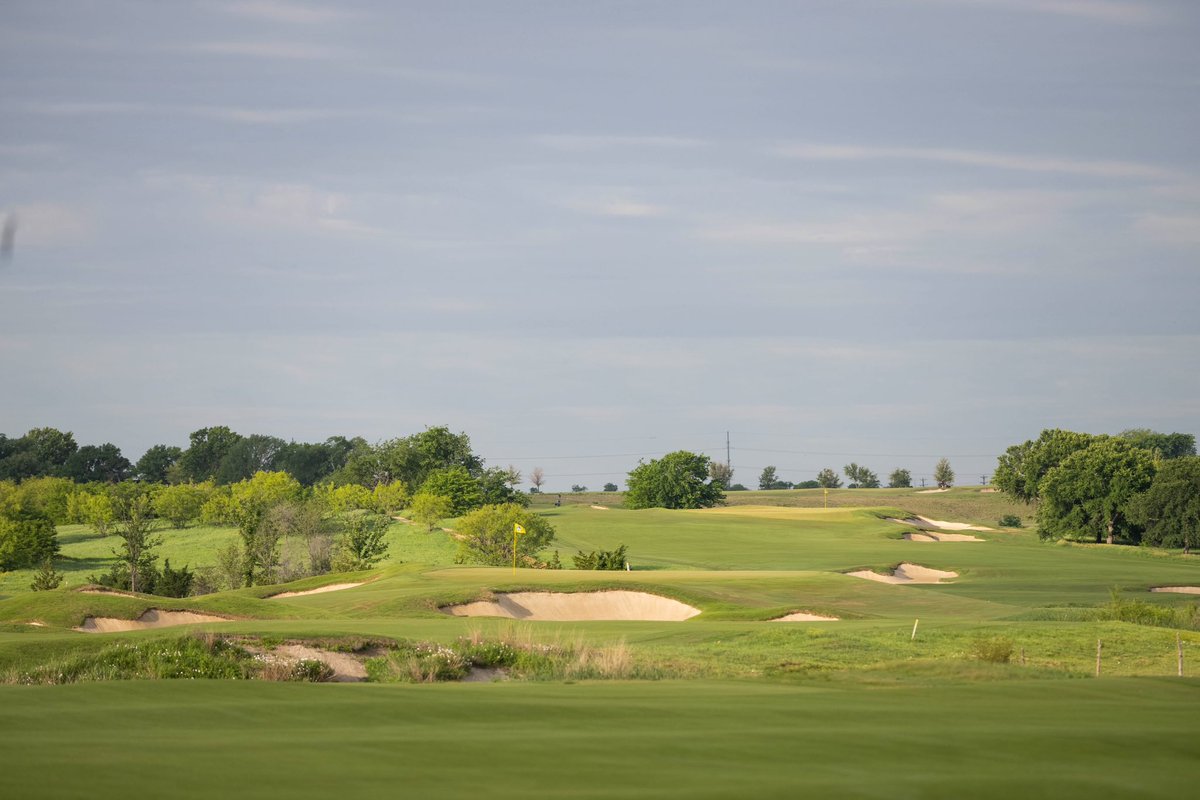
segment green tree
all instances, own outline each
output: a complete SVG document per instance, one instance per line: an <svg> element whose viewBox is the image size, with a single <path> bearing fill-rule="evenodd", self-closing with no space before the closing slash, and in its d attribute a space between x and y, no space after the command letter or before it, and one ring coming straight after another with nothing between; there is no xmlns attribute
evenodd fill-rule
<svg viewBox="0 0 1200 800"><path fill-rule="evenodd" d="M1168 460L1192 456L1196 456L1196 440L1194 434L1172 433L1159 433L1147 428L1137 428L1122 431L1118 436L1136 446L1152 451L1161 459Z"/></svg>
<svg viewBox="0 0 1200 800"><path fill-rule="evenodd" d="M1047 473L1073 453L1085 448L1098 438L1089 434L1057 429L1042 430L1038 439L1009 447L1005 454L1001 455L992 477L992 483L1003 492L1026 503L1033 503L1040 498L1040 483Z"/></svg>
<svg viewBox="0 0 1200 800"><path fill-rule="evenodd" d="M183 483L164 487L153 496L154 511L159 516L168 520L174 528L181 529L199 518L203 507L215 490L215 486L210 482L202 483Z"/></svg>
<svg viewBox="0 0 1200 800"><path fill-rule="evenodd" d="M61 470L62 476L79 483L94 482L116 483L128 477L132 469L132 465L121 453L120 449L112 443L106 443L102 445L88 445L81 447L68 457Z"/></svg>
<svg viewBox="0 0 1200 800"><path fill-rule="evenodd" d="M645 463L641 463L628 474L625 506L632 509L658 507L674 509L691 509L712 507L724 501L724 489L722 485L708 479L710 459L706 456L681 450L666 454L660 459L653 459Z"/></svg>
<svg viewBox="0 0 1200 800"><path fill-rule="evenodd" d="M712 482L720 484L725 489L732 485L734 471L731 466L723 462L717 461L711 461L709 467L709 477ZM617 490L614 487L613 491Z"/></svg>
<svg viewBox="0 0 1200 800"><path fill-rule="evenodd" d="M152 580L143 582L142 576L153 572L154 549L162 543L162 538L150 535L154 522L151 500L148 494L131 494L124 497L119 497L113 502L118 522L114 532L122 541L120 549L114 551L122 566L129 570L130 590L136 592L147 592L152 590Z"/></svg>
<svg viewBox="0 0 1200 800"><path fill-rule="evenodd" d="M298 482L287 473L279 472L258 472L252 477L230 486L229 510L242 538L243 548L243 567L246 585L264 584L271 582L277 559L276 552L279 536L276 528L261 525L268 511L273 507L282 503L299 501L302 490Z"/></svg>
<svg viewBox="0 0 1200 800"><path fill-rule="evenodd" d="M440 520L451 515L453 505L450 498L425 491L421 491L414 496L407 512L414 522L426 525L428 531L432 531Z"/></svg>
<svg viewBox="0 0 1200 800"><path fill-rule="evenodd" d="M187 565L177 570L171 568L168 558L164 563L163 568L156 581L155 588L155 594L166 597L181 598L186 597L190 594L195 574L188 570Z"/></svg>
<svg viewBox="0 0 1200 800"><path fill-rule="evenodd" d="M889 488L912 488L912 478L909 469L898 468L891 473L889 480Z"/></svg>
<svg viewBox="0 0 1200 800"><path fill-rule="evenodd" d="M619 486L614 483L609 482L604 484L603 489L604 492L615 492L619 491Z"/></svg>
<svg viewBox="0 0 1200 800"><path fill-rule="evenodd" d="M1149 488L1156 472L1153 457L1149 451L1134 446L1123 440L1105 437L1070 455L1045 475L1039 487L1041 499L1037 512L1040 535L1044 538L1075 537L1093 537L1097 543L1103 538L1111 545L1118 533L1135 540L1139 532L1129 524L1128 513L1131 502L1137 494Z"/></svg>
<svg viewBox="0 0 1200 800"><path fill-rule="evenodd" d="M547 520L516 504L486 505L470 513L461 519L458 526L460 555L460 560L495 566L504 566L513 563L514 524L520 524L526 533L516 536L516 555L518 564L539 565L538 553L549 546L555 538L555 530Z"/></svg>
<svg viewBox="0 0 1200 800"><path fill-rule="evenodd" d="M375 496L371 490L361 485L355 484L346 484L338 487L330 483L313 487L313 499L320 503L328 512L338 514L354 510L363 510L371 508L375 505Z"/></svg>
<svg viewBox="0 0 1200 800"><path fill-rule="evenodd" d="M185 479L203 481L216 478L223 459L229 451L243 437L225 426L214 426L193 431L189 436L190 444L179 460L180 471Z"/></svg>
<svg viewBox="0 0 1200 800"><path fill-rule="evenodd" d="M373 491L373 507L378 512L390 516L394 515L407 506L410 501L410 497L407 485L402 480L396 480L385 483L377 484Z"/></svg>
<svg viewBox="0 0 1200 800"><path fill-rule="evenodd" d="M220 460L215 477L217 483L228 484L247 479L258 472L267 471L278 471L277 459L287 446L285 441L277 437L258 434L254 434L239 439L228 448Z"/></svg>
<svg viewBox="0 0 1200 800"><path fill-rule="evenodd" d="M337 539L336 552L333 561L333 570L338 571L356 571L369 569L386 556L388 548L385 538L390 522L389 517L379 514L361 512L348 515L344 521L344 529Z"/></svg>
<svg viewBox="0 0 1200 800"><path fill-rule="evenodd" d="M761 490L771 490L777 488L778 479L776 467L772 465L767 465L762 471L759 478L758 487Z"/></svg>
<svg viewBox="0 0 1200 800"><path fill-rule="evenodd" d="M25 568L41 563L56 556L59 550L54 523L48 516L34 509L24 508L15 503L6 503L6 507L0 510L0 572Z"/></svg>
<svg viewBox="0 0 1200 800"><path fill-rule="evenodd" d="M80 491L71 495L69 502L69 515L83 524L90 525L99 536L107 536L117 520L113 504L107 493L92 493Z"/></svg>
<svg viewBox="0 0 1200 800"><path fill-rule="evenodd" d="M483 495L478 482L471 476L466 468L461 465L437 470L431 473L421 487L421 492L448 497L451 502L451 516L458 516L483 504Z"/></svg>
<svg viewBox="0 0 1200 800"><path fill-rule="evenodd" d="M941 458L936 464L933 477L938 487L943 489L951 487L955 480L955 474L947 458Z"/></svg>
<svg viewBox="0 0 1200 800"><path fill-rule="evenodd" d="M483 469L478 475L476 479L479 485L480 495L479 504L494 504L515 503L528 506L529 500L524 494L516 490L511 482L512 477L507 469L497 468Z"/></svg>
<svg viewBox="0 0 1200 800"><path fill-rule="evenodd" d="M31 591L46 591L56 589L62 582L65 577L54 569L52 558L47 558L43 560L39 569L30 585Z"/></svg>
<svg viewBox="0 0 1200 800"><path fill-rule="evenodd" d="M879 488L880 484L877 474L864 466L860 466L853 462L844 467L844 473L851 482L850 488Z"/></svg>
<svg viewBox="0 0 1200 800"><path fill-rule="evenodd" d="M838 488L842 485L840 479L835 471L831 468L825 468L819 472L816 480L821 488L832 489Z"/></svg>
<svg viewBox="0 0 1200 800"><path fill-rule="evenodd" d="M133 469L134 476L140 481L153 483L167 483L170 469L181 459L183 451L178 447L159 444L149 448L137 462Z"/></svg>
<svg viewBox="0 0 1200 800"><path fill-rule="evenodd" d="M1183 456L1162 462L1147 491L1135 498L1130 505L1129 515L1132 522L1145 527L1144 542L1163 547L1182 547L1187 554L1200 545L1200 456Z"/></svg>

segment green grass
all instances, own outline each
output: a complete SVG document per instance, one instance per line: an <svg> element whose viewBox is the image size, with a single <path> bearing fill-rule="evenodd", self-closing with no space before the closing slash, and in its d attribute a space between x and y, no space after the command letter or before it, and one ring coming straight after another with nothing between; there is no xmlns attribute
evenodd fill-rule
<svg viewBox="0 0 1200 800"><path fill-rule="evenodd" d="M1166 798L1189 797L1200 777L1196 714L1200 682L1162 679L999 683L908 689L797 688L767 683L706 682L377 686L302 685L199 681L0 688L0 797L61 799L169 794L173 797L326 798L332 796L655 798L801 797Z"/></svg>

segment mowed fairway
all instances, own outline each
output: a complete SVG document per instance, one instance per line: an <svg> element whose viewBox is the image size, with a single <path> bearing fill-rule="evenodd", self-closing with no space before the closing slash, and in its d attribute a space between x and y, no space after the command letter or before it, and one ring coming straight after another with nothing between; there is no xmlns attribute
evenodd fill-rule
<svg viewBox="0 0 1200 800"><path fill-rule="evenodd" d="M1187 797L1200 779L1200 744L1195 735L1200 682L1159 679L1012 683L921 690L846 690L795 688L766 684L703 682L398 686L291 685L200 682L127 683L4 690L0 718L0 795L15 798L74 798L139 796L286 798L367 797L609 798L863 797L1028 798L1093 797Z"/></svg>
<svg viewBox="0 0 1200 800"><path fill-rule="evenodd" d="M930 510L906 506L832 509L748 505L701 511L595 509L570 505L542 510L558 530L557 547L567 567L574 552L628 545L632 572L518 569L455 565L453 536L397 523L390 532L394 550L382 569L305 579L287 590L350 583L344 590L269 600L285 587L255 587L182 600L86 594L77 591L17 592L0 602L0 672L14 680L39 665L99 652L114 643L170 645L184 628L87 635L70 630L89 615L134 619L150 608L191 610L229 618L198 629L275 641L344 636L384 637L449 645L466 637L553 647L572 642L627 652L629 680L541 680L484 684L361 685L192 680L94 682L55 686L0 686L0 797L113 797L169 791L179 797L477 796L500 797L1186 797L1200 777L1200 682L1175 676L1182 647L1187 675L1200 674L1200 632L1124 622L1105 614L1114 590L1158 609L1188 609L1196 597L1148 592L1155 585L1200 585L1200 559L1148 549L1049 544L1028 529L975 532L980 542L913 542L901 538L909 528L887 519ZM511 591L599 592L608 588L647 592L679 600L702 611L686 621L531 621L452 617L438 608ZM855 569L887 570L904 562L958 573L946 584L888 585L843 574ZM968 513L937 518L987 525L994 497L964 494L952 499ZM224 542L229 530L191 531L175 552L203 553L205 537ZM1008 664L980 659L980 643L1000 639L1012 647ZM835 622L776 623L769 620L798 610L838 618ZM1103 641L1103 679L1093 678L1097 641ZM75 528L70 548L99 546Z"/></svg>

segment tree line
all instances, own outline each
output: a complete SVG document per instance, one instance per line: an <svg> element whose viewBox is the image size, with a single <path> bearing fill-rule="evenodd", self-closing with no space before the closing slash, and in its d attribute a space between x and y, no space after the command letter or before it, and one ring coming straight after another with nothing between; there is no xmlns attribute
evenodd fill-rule
<svg viewBox="0 0 1200 800"><path fill-rule="evenodd" d="M824 468L817 475L815 480L808 480L796 483L779 480L776 466L770 465L763 469L759 477L758 486L759 490L794 489L814 489L818 488L833 489L844 487L841 477L833 468ZM855 489L863 488L868 489L881 488L882 485L878 474L868 468L853 462L843 467L843 472L848 481L846 488ZM941 458L935 467L934 480L939 488L949 488L954 484L955 474L947 458ZM896 468L889 476L888 488L909 488L913 487L911 471L905 468ZM728 488L732 490L746 490L745 486L736 483Z"/></svg>
<svg viewBox="0 0 1200 800"><path fill-rule="evenodd" d="M1139 427L1113 436L1089 434L1059 429L1045 429L1038 438L1008 448L999 459L993 478L994 485L1013 498L1035 505L1040 537L1047 539L1071 539L1184 548L1185 553L1200 544L1200 460L1197 456L1194 434L1162 433Z"/></svg>

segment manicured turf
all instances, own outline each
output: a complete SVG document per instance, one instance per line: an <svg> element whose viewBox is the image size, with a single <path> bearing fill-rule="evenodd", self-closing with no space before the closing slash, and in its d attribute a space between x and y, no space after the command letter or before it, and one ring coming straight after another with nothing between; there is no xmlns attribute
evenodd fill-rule
<svg viewBox="0 0 1200 800"><path fill-rule="evenodd" d="M25 799L160 796L184 798L480 797L665 798L797 797L934 798L1177 798L1191 796L1200 778L1200 744L1195 716L1200 684L1194 680L1145 679L996 684L896 690L800 689L769 684L704 682L405 686L360 686L174 682L0 688L0 796Z"/></svg>

